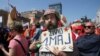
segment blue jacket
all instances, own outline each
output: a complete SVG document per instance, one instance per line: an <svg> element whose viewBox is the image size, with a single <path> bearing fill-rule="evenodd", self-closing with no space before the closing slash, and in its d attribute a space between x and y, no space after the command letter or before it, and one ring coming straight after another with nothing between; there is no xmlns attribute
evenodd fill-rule
<svg viewBox="0 0 100 56"><path fill-rule="evenodd" d="M78 47L79 52L79 56L100 56L100 36L95 34L90 34L92 35L85 35L80 37L76 42L76 44L75 42L77 49Z"/></svg>

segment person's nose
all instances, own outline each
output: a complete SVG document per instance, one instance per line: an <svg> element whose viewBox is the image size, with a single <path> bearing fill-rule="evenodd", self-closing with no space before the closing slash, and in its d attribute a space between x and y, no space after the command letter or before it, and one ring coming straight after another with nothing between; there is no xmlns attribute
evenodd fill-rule
<svg viewBox="0 0 100 56"><path fill-rule="evenodd" d="M51 21L50 17L48 21L51 22Z"/></svg>

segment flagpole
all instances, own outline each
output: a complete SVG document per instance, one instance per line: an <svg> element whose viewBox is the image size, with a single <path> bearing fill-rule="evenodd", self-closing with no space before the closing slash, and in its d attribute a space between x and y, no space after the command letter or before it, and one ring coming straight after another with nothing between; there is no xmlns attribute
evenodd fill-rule
<svg viewBox="0 0 100 56"><path fill-rule="evenodd" d="M9 1L11 0L7 0L8 2L8 10L10 13Z"/></svg>

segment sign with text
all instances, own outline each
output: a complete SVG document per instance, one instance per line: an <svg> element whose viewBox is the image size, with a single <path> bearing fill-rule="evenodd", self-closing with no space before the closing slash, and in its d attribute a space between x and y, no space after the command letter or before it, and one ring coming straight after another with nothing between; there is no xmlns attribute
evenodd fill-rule
<svg viewBox="0 0 100 56"><path fill-rule="evenodd" d="M49 50L50 48L52 51L54 46L55 47L61 50L62 51L72 52L73 50L72 46L73 48L73 43L72 39L71 30L64 27L62 27L60 28L55 29L48 31L44 31L41 35L40 39L41 39L42 44L39 51L42 52L51 52ZM49 49L48 48L49 46Z"/></svg>

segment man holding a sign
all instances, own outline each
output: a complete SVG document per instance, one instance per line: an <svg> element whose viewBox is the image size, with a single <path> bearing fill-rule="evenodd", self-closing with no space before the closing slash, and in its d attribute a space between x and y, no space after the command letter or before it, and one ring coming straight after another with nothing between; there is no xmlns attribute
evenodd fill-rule
<svg viewBox="0 0 100 56"><path fill-rule="evenodd" d="M56 56L54 55L61 56L68 56L66 55L70 56L71 53L73 53L73 43L72 39L71 30L69 29L68 31L65 27L61 27L62 25L60 21L60 17L58 13L59 12L57 12L53 9L49 9L45 11L43 18L45 27L46 27L47 31L42 32L39 38L39 39L41 42L41 47L39 47L39 56ZM30 46L30 48L31 50L36 48L37 45L36 44L40 42L37 41L35 42L33 42ZM71 56L73 56L72 54Z"/></svg>

